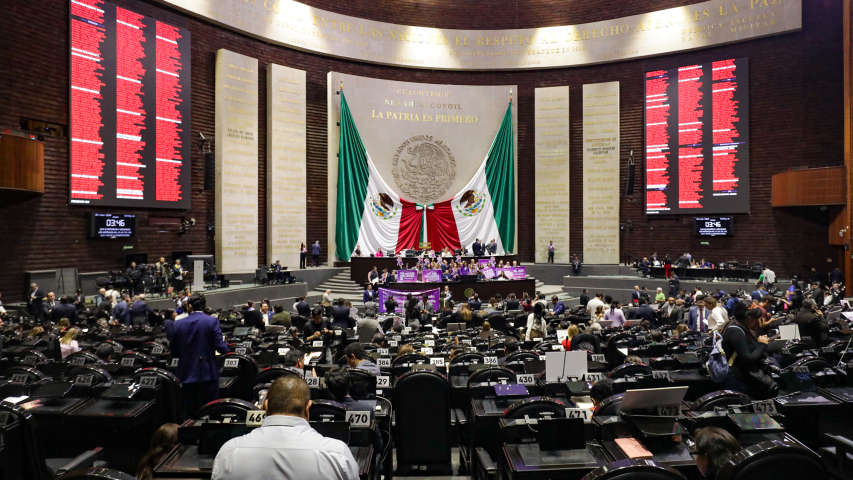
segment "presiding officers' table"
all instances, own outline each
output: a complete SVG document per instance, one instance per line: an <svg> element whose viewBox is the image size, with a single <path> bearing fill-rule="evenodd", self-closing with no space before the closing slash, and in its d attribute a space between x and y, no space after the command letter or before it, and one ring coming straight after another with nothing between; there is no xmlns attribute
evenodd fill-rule
<svg viewBox="0 0 853 480"><path fill-rule="evenodd" d="M511 293L515 293L520 300L525 291L533 298L536 288L534 278L529 277L521 280L488 280L472 282L394 282L388 284L387 289L402 291L418 291L439 288L443 293L445 286L449 286L454 302L467 301L466 291L469 287L478 295L485 308L488 304L489 299L499 293L505 299Z"/></svg>
<svg viewBox="0 0 853 480"><path fill-rule="evenodd" d="M397 257L352 257L350 260L351 279L361 285L366 285L368 273L376 266L380 275L384 268L391 272L397 269ZM515 261L520 261L520 257L516 255L494 255L496 264L501 261L505 263ZM472 259L479 262L479 259L488 259L493 258L490 256L463 256L462 260L467 263ZM417 262L417 258L413 257L403 257L404 265L414 266ZM456 257L437 257L438 260L452 260Z"/></svg>

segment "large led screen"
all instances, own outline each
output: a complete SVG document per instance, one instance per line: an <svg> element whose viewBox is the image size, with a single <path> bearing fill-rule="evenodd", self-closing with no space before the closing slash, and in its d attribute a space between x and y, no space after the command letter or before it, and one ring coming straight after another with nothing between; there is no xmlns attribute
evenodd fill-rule
<svg viewBox="0 0 853 480"><path fill-rule="evenodd" d="M749 144L748 59L738 58L647 72L645 78L645 103L644 114L645 136L645 191L646 213L650 215L675 214L728 214L749 212Z"/></svg>
<svg viewBox="0 0 853 480"><path fill-rule="evenodd" d="M70 131L70 204L187 209L191 206L190 71L190 35L188 31L100 0L71 0L70 30L71 34Z"/></svg>

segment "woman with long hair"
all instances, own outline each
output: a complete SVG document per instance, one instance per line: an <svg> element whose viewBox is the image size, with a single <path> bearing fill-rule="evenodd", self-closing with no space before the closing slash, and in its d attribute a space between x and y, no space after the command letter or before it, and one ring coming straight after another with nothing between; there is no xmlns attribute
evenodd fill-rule
<svg viewBox="0 0 853 480"><path fill-rule="evenodd" d="M167 423L158 428L152 436L151 443L148 451L142 458L137 466L135 475L138 480L149 480L153 479L153 469L163 458L163 456L170 452L178 443L178 425L173 423Z"/></svg>
<svg viewBox="0 0 853 480"><path fill-rule="evenodd" d="M604 320L612 321L610 327L619 327L624 325L626 320L623 312L621 309L621 303L615 300L611 302L610 309L606 311L604 316Z"/></svg>
<svg viewBox="0 0 853 480"><path fill-rule="evenodd" d="M725 324L721 330L723 337L722 345L730 365L728 374L723 384L723 388L744 393L755 399L773 398L778 390L778 385L771 380L767 381L769 374L762 372L762 362L769 340L765 334L756 338L752 332L758 328L761 315L760 309L751 309L752 302L748 300L743 300L736 305L733 317Z"/></svg>
<svg viewBox="0 0 853 480"><path fill-rule="evenodd" d="M79 332L77 328L71 326L65 333L61 339L60 342L61 355L63 359L69 355L77 352L80 350L78 342L77 343L76 338Z"/></svg>
<svg viewBox="0 0 853 480"><path fill-rule="evenodd" d="M561 343L567 352L568 351L572 350L571 344L572 338L579 334L579 328L575 325L570 325L567 329L567 335L565 339ZM602 308L600 305L598 308Z"/></svg>
<svg viewBox="0 0 853 480"><path fill-rule="evenodd" d="M473 318L473 313L470 307L467 303L460 303L457 312L453 313L453 323L466 323L470 322Z"/></svg>
<svg viewBox="0 0 853 480"><path fill-rule="evenodd" d="M307 248L305 243L301 241L300 250L300 269L306 269Z"/></svg>
<svg viewBox="0 0 853 480"><path fill-rule="evenodd" d="M533 312L528 317L525 339L528 341L538 338L544 339L547 332L547 324L544 318L545 305L541 303L535 303L533 306Z"/></svg>
<svg viewBox="0 0 853 480"><path fill-rule="evenodd" d="M605 309L604 305L597 305L595 313L591 317L589 324L589 330L594 332L595 331L600 331L602 328L600 322L604 320L605 314Z"/></svg>

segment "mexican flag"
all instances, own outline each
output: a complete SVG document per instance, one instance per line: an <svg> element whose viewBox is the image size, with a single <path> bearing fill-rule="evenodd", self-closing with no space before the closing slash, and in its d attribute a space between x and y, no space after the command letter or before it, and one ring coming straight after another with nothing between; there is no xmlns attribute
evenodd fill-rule
<svg viewBox="0 0 853 480"><path fill-rule="evenodd" d="M399 197L385 183L367 153L356 127L342 90L341 93L341 108L337 204L336 255L339 259L348 261L358 247L365 256L380 250L385 254L396 251L403 206Z"/></svg>
<svg viewBox="0 0 853 480"><path fill-rule="evenodd" d="M508 106L505 116L488 152L474 176L463 189L451 199L433 204L420 204L402 199L392 191L384 181L371 160L359 135L344 95L341 90L341 107L337 202L336 257L347 262L359 246L363 256L380 251L387 255L406 249L417 249L420 243L427 241L436 252L446 247L456 249L463 246L469 249L478 237L485 244L494 239L498 246L497 254L514 252L515 222L515 201L514 152L511 101Z"/></svg>

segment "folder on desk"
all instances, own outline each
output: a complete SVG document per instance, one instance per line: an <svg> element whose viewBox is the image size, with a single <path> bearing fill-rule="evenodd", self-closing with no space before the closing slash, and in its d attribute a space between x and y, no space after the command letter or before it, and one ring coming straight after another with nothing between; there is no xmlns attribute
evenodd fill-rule
<svg viewBox="0 0 853 480"><path fill-rule="evenodd" d="M614 441L625 454L628 458L635 459L652 459L654 455L634 438L616 438Z"/></svg>

